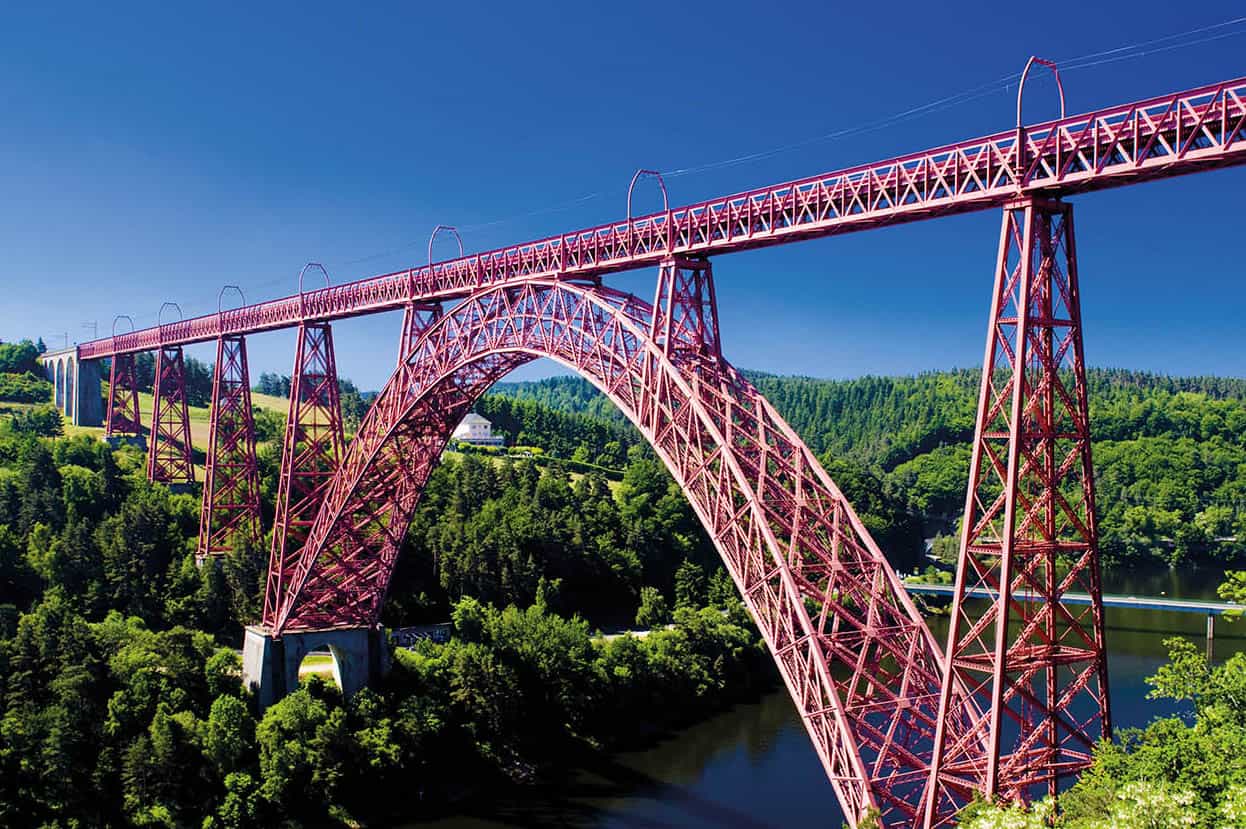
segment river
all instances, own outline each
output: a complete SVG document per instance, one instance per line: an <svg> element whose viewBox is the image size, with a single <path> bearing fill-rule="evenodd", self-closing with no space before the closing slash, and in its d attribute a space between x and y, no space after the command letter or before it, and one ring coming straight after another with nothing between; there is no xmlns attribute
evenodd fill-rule
<svg viewBox="0 0 1246 829"><path fill-rule="evenodd" d="M412 826L440 829L501 829L505 827L573 827L580 829L665 829L674 827L764 829L801 825L839 829L842 819L835 797L785 691L777 690L750 704L741 705L676 734L649 748L604 757L592 768L575 769L562 781L489 800L476 800L459 815ZM1111 608L1107 616L1112 715L1118 727L1142 726L1153 718L1177 711L1175 704L1146 700L1146 680L1165 659L1164 638L1182 634L1204 644L1206 619L1198 615ZM1204 570L1164 571L1105 573L1105 590L1126 595L1165 595L1178 598L1213 598L1220 573ZM1220 658L1244 648L1246 621L1230 623L1218 619L1216 649ZM935 617L931 623L941 640L947 634L944 620Z"/></svg>

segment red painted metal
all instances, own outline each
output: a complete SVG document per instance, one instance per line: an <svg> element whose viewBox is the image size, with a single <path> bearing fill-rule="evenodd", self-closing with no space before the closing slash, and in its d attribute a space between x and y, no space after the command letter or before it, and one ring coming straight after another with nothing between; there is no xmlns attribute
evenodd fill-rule
<svg viewBox="0 0 1246 829"><path fill-rule="evenodd" d="M320 506L327 486L339 464L344 444L344 437L331 327L326 323L309 323L299 327L297 348L278 486L264 614L265 624L270 624L277 610L274 600L288 589L292 554L301 547Z"/></svg>
<svg viewBox="0 0 1246 829"><path fill-rule="evenodd" d="M516 367L539 356L551 357L585 376L614 401L648 438L683 489L717 547L768 643L836 792L853 819L876 806L891 825L915 822L927 778L941 677L939 648L901 584L841 493L807 448L752 386L719 356L711 271L704 259L665 262L657 313L633 295L551 279L483 289L426 329L374 403L334 477L308 537L280 591L266 602L278 609L266 622L273 633L375 624L415 503L454 426L479 395Z"/></svg>
<svg viewBox="0 0 1246 829"><path fill-rule="evenodd" d="M240 539L255 542L260 539L260 497L254 424L245 337L229 334L218 341L211 408L210 441L206 465L197 556L201 558L229 553Z"/></svg>
<svg viewBox="0 0 1246 829"><path fill-rule="evenodd" d="M151 472L157 477L157 447L172 445L174 428L157 429L179 391L182 345L298 325L299 341L263 620L272 633L375 623L413 508L455 423L493 382L537 355L555 358L589 378L637 424L681 485L714 540L764 635L849 819L879 807L886 826L944 825L974 791L1019 798L1086 765L1094 738L1110 731L1101 607L1066 607L1059 599L1067 591L1100 595L1082 345L1071 212L1060 196L1246 163L1246 78L1076 116L1061 118L1034 126L1016 130L636 218L628 205L626 221L435 264L424 266L305 293L282 299L102 339L78 348L82 360L160 349ZM880 553L825 471L760 395L722 359L708 256L993 207L1007 208L949 646L945 657ZM398 367L339 467L342 439L329 320L406 308ZM603 274L658 264L659 278L654 307L599 285ZM984 611L963 600L974 587L996 591ZM182 393L180 422L189 471L189 439ZM1073 562L1067 576L1055 572L1057 556ZM443 318L439 302L464 300Z"/></svg>
<svg viewBox="0 0 1246 829"><path fill-rule="evenodd" d="M442 316L442 303L409 303L404 310L404 315L398 353L399 364L409 355L415 344L426 329Z"/></svg>
<svg viewBox="0 0 1246 829"><path fill-rule="evenodd" d="M704 360L717 361L721 358L716 299L709 260L703 258L682 257L669 259L660 266L654 301L650 337L668 358L679 360ZM695 347L695 354L678 350Z"/></svg>
<svg viewBox="0 0 1246 829"><path fill-rule="evenodd" d="M107 437L136 437L142 434L141 416L139 407L135 361L136 355L132 353L119 353L111 358L110 378L105 425L105 433Z"/></svg>
<svg viewBox="0 0 1246 829"><path fill-rule="evenodd" d="M1057 201L1026 198L1005 210L987 341L955 593L952 610L930 796L964 805L975 792L1012 799L1028 796L1040 785L1054 796L1060 779L1088 766L1095 742L1111 733L1089 422L1077 266L1071 205ZM1094 598L1089 607L1063 603L1063 594L1082 591ZM946 824L950 812L935 808L926 825ZM987 601L966 598L980 591L994 597Z"/></svg>
<svg viewBox="0 0 1246 829"><path fill-rule="evenodd" d="M148 457L148 480L172 484L192 484L194 480L191 437L185 387L185 375L183 350L180 344L160 347L156 352L153 412Z"/></svg>
<svg viewBox="0 0 1246 829"><path fill-rule="evenodd" d="M997 207L1025 194L1053 197L1246 163L1246 77L1066 118L852 168L426 266L414 268L224 312L91 342L79 347L82 360L156 348L159 344L215 341L224 333L249 333L403 308L409 302L460 298L486 286L532 278L577 277L594 278L615 271L654 266L672 255L711 255Z"/></svg>
<svg viewBox="0 0 1246 829"><path fill-rule="evenodd" d="M442 315L442 306L440 302L412 302L405 304L398 354L399 365L407 357L416 342L426 329ZM433 229L428 242L428 260L431 266L433 262L433 245L437 236L443 232L454 236L461 258L464 253L462 238L455 227L439 224ZM411 293L415 294L414 284Z"/></svg>

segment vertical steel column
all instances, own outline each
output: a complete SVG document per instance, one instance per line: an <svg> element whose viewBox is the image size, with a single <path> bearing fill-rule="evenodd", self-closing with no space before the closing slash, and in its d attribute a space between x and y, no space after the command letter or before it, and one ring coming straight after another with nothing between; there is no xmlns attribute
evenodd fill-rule
<svg viewBox="0 0 1246 829"><path fill-rule="evenodd" d="M405 306L398 355L398 365L402 364L410 354L411 350L425 330L439 319L442 314L442 307L440 303L422 303L410 302Z"/></svg>
<svg viewBox="0 0 1246 829"><path fill-rule="evenodd" d="M398 353L398 365L402 365L421 334L442 316L442 305L438 302L420 302L415 299L419 292L415 283L415 272L413 268L408 277L410 281L408 288L410 298L404 308L404 315ZM438 235L444 232L453 236L457 244L459 259L464 257L464 248L462 239L456 228L451 226L439 224L431 232L428 242L428 266L431 275L434 269L433 252L433 244Z"/></svg>
<svg viewBox="0 0 1246 829"><path fill-rule="evenodd" d="M672 363L689 369L692 376L700 376L705 368L716 369L721 361L715 291L711 263L706 257L670 257L660 264L650 324L650 338ZM656 363L661 359L652 353L646 357L642 367L641 385L647 392L639 413L645 426L657 430L662 427L662 410L653 402L664 398L668 392L660 387L665 376Z"/></svg>
<svg viewBox="0 0 1246 829"><path fill-rule="evenodd" d="M661 262L655 294L651 335L667 354L692 354L717 360L721 355L719 342L716 300L710 260L699 257L673 257Z"/></svg>
<svg viewBox="0 0 1246 829"><path fill-rule="evenodd" d="M139 409L135 361L135 353L115 354L111 359L109 388L105 426L105 437L140 436L142 429Z"/></svg>
<svg viewBox="0 0 1246 829"><path fill-rule="evenodd" d="M935 804L947 799L963 805L976 790L989 797L1026 798L1041 786L1054 797L1060 779L1089 765L1095 742L1111 733L1088 406L1072 207L1062 202L1026 199L1005 208L980 393L933 763L927 795L928 826L947 818ZM958 682L980 701L987 716L972 718L965 698L953 693ZM1085 592L1094 598L1090 607L1063 603L1067 592ZM970 726L957 741L947 736L959 726ZM992 596L988 601L967 599L975 590ZM982 761L978 742L986 741L986 762Z"/></svg>
<svg viewBox="0 0 1246 829"><path fill-rule="evenodd" d="M174 484L190 484L194 482L191 438L185 388L185 376L183 350L181 346L162 346L156 353L153 411L148 461L148 477L150 481Z"/></svg>
<svg viewBox="0 0 1246 829"><path fill-rule="evenodd" d="M343 451L344 438L331 329L329 323L304 323L299 326L296 359L293 373L288 418L284 437L264 613L264 624L272 626L293 555L302 545L319 508L326 486L336 470Z"/></svg>
<svg viewBox="0 0 1246 829"><path fill-rule="evenodd" d="M260 502L254 424L245 339L242 335L225 335L218 339L212 398L209 444L206 466L197 554L199 558L228 553L239 537L254 542L260 538Z"/></svg>

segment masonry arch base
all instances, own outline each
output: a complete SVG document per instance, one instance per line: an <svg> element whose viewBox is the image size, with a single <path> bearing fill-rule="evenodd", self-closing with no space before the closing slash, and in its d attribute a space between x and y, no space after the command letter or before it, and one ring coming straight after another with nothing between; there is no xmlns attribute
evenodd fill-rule
<svg viewBox="0 0 1246 829"><path fill-rule="evenodd" d="M299 668L307 654L317 649L328 648L334 657L334 677L346 698L388 673L390 656L386 632L382 626L328 629L316 631L288 632L276 638L265 627L253 625L246 628L243 651L243 684L255 694L262 711L298 687Z"/></svg>

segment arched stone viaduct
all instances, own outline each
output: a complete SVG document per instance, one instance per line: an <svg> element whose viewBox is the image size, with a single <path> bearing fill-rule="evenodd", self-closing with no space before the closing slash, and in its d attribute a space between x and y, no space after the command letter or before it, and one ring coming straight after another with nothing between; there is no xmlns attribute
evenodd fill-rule
<svg viewBox="0 0 1246 829"><path fill-rule="evenodd" d="M101 360L80 360L77 346L66 349L46 352L39 358L48 378L54 385L53 403L74 425L87 426L103 426L104 412Z"/></svg>

